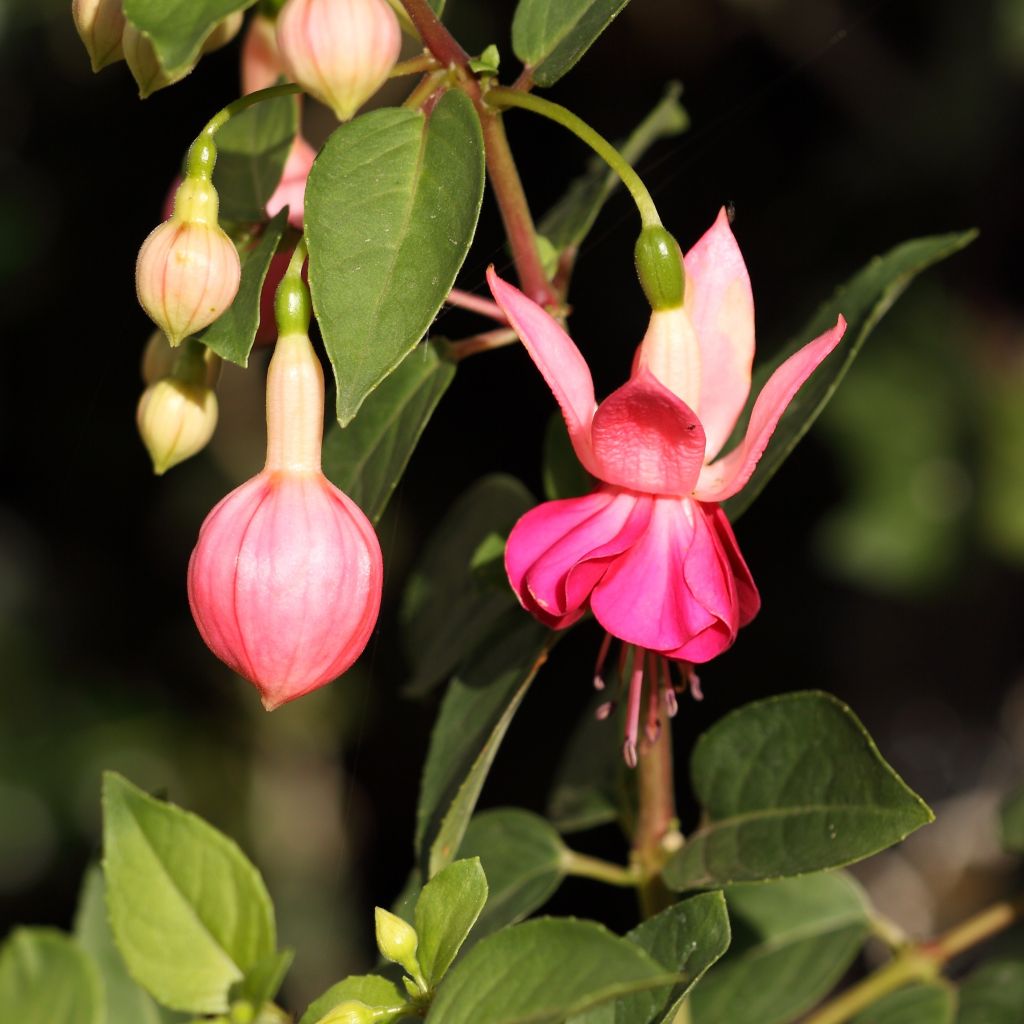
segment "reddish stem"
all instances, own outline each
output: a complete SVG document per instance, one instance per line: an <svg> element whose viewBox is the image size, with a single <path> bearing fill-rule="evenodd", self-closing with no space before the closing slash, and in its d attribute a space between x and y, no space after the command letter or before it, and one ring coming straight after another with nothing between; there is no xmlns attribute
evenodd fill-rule
<svg viewBox="0 0 1024 1024"><path fill-rule="evenodd" d="M445 301L452 306L478 313L501 324L507 325L508 321L502 310L495 302L466 291L453 288Z"/></svg>

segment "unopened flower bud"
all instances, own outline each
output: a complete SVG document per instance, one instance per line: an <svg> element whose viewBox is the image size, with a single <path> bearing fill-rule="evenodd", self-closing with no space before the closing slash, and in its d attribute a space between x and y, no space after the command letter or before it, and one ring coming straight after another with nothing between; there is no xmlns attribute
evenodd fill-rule
<svg viewBox="0 0 1024 1024"><path fill-rule="evenodd" d="M421 973L416 954L418 946L418 938L415 929L401 918L380 907L375 907L375 918L376 940L380 954L387 959L402 966L411 976L418 979Z"/></svg>
<svg viewBox="0 0 1024 1024"><path fill-rule="evenodd" d="M240 31L244 20L244 13L240 10L234 12L219 22L215 26L207 36L201 47L200 54L205 55L214 52L230 43Z"/></svg>
<svg viewBox="0 0 1024 1024"><path fill-rule="evenodd" d="M121 0L72 0L72 16L79 35L89 55L93 72L97 72L107 65L123 59L122 38L125 22Z"/></svg>
<svg viewBox="0 0 1024 1024"><path fill-rule="evenodd" d="M359 508L323 476L320 463L325 394L322 367L301 324L308 323L308 292L279 321L282 332L269 367L267 385L267 461L263 471L223 499L206 518L188 566L189 603L202 638L217 656L258 688L268 711L323 685L346 671L361 653L369 639L379 611L383 573L380 546L372 527ZM298 273L286 276L281 288L288 297L303 289Z"/></svg>
<svg viewBox="0 0 1024 1024"><path fill-rule="evenodd" d="M141 305L175 348L186 337L206 327L220 316L233 302L240 283L240 260L234 245L217 223L218 197L211 180L189 175L177 189L172 217L152 231L140 249L136 269L137 294Z"/></svg>
<svg viewBox="0 0 1024 1024"><path fill-rule="evenodd" d="M141 363L141 377L148 386L172 374L176 356L175 350L171 348L163 332L158 329L153 331L147 340L143 353Z"/></svg>
<svg viewBox="0 0 1024 1024"><path fill-rule="evenodd" d="M277 19L277 39L282 61L290 76L307 91L332 108L340 121L346 121L380 88L397 62L401 46L401 31L396 15L385 0L287 0Z"/></svg>
<svg viewBox="0 0 1024 1024"><path fill-rule="evenodd" d="M173 76L169 76L161 65L151 41L132 22L125 22L122 37L123 54L130 71L138 86L140 98L145 99L153 93L183 78L192 68L186 69Z"/></svg>
<svg viewBox="0 0 1024 1024"><path fill-rule="evenodd" d="M214 432L218 417L218 405L215 392L204 384L188 384L173 377L167 377L147 387L140 400L137 410L137 424L140 435L149 453L156 474L161 475L172 467L196 454L206 446Z"/></svg>
<svg viewBox="0 0 1024 1024"><path fill-rule="evenodd" d="M373 1008L358 1000L347 1000L335 1006L315 1024L372 1024L378 1017Z"/></svg>
<svg viewBox="0 0 1024 1024"><path fill-rule="evenodd" d="M273 86L285 73L276 41L276 27L274 21L259 12L252 17L243 39L241 53L241 87L244 95Z"/></svg>

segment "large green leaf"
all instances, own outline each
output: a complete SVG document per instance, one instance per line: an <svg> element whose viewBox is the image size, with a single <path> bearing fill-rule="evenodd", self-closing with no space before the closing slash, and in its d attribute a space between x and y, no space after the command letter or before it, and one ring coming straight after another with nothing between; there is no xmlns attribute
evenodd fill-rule
<svg viewBox="0 0 1024 1024"><path fill-rule="evenodd" d="M288 209L284 208L268 223L255 247L241 254L242 268L239 290L229 308L199 336L199 340L218 355L245 368L260 324L260 302L268 271L287 225Z"/></svg>
<svg viewBox="0 0 1024 1024"><path fill-rule="evenodd" d="M406 997L389 979L376 975L352 976L337 983L311 1003L301 1018L298 1024L315 1024L332 1009L344 1001L355 1000L375 1008L382 1007L400 1006L406 1004ZM400 1018L401 1014L374 1016L374 1024L388 1024Z"/></svg>
<svg viewBox="0 0 1024 1024"><path fill-rule="evenodd" d="M488 901L474 929L473 940L477 941L500 928L523 919L547 902L565 877L566 848L554 828L543 818L531 812L515 808L499 808L475 815L470 822L459 850L459 857L479 857L486 875L489 889Z"/></svg>
<svg viewBox="0 0 1024 1024"><path fill-rule="evenodd" d="M910 985L889 994L850 1020L850 1024L954 1024L957 1002L955 989L950 984L937 982Z"/></svg>
<svg viewBox="0 0 1024 1024"><path fill-rule="evenodd" d="M673 1024L685 998L707 971L728 949L730 942L730 927L725 899L720 891L698 895L677 903L644 922L625 936L641 947L657 962L667 969L680 973L683 979L672 988L634 995L623 1000L616 1007L615 1024L648 1024L651 1020L664 1024Z"/></svg>
<svg viewBox="0 0 1024 1024"><path fill-rule="evenodd" d="M849 708L830 695L819 692L801 692L752 703L728 714L699 739L692 754L691 773L696 795L704 810L701 826L667 865L664 879L676 889L791 876L850 863L889 847L934 818L930 810L884 761L864 727Z"/></svg>
<svg viewBox="0 0 1024 1024"><path fill-rule="evenodd" d="M151 997L129 976L122 957L115 944L107 917L103 876L98 867L91 867L84 877L74 924L75 936L81 946L92 958L99 968L105 994L106 1024L161 1024L172 1019L182 1019L158 1007Z"/></svg>
<svg viewBox="0 0 1024 1024"><path fill-rule="evenodd" d="M531 69L534 82L540 86L550 86L571 69L627 4L628 0L520 0L514 15L512 30L512 44L515 54Z"/></svg>
<svg viewBox="0 0 1024 1024"><path fill-rule="evenodd" d="M406 692L421 695L453 672L466 655L489 633L498 618L516 603L510 587L494 588L471 569L474 555L489 537L506 535L520 516L536 503L529 491L514 477L496 474L482 478L455 502L423 550L406 587L400 612L403 630L403 644L414 669Z"/></svg>
<svg viewBox="0 0 1024 1024"><path fill-rule="evenodd" d="M955 1024L1019 1024L1024 1018L1024 961L1006 959L987 964L974 971L962 984L959 991L959 1008Z"/></svg>
<svg viewBox="0 0 1024 1024"><path fill-rule="evenodd" d="M278 186L299 126L298 105L295 96L282 96L256 104L231 118L216 134L217 158L214 173L214 182L220 198L220 216L223 220L258 223L266 219L266 204Z"/></svg>
<svg viewBox="0 0 1024 1024"><path fill-rule="evenodd" d="M451 965L481 913L488 898L488 882L479 858L470 857L453 862L438 872L423 888L416 903L414 919L419 942L417 956L426 981L432 987L436 986Z"/></svg>
<svg viewBox="0 0 1024 1024"><path fill-rule="evenodd" d="M94 962L70 936L50 928L19 928L12 932L0 950L0 1020L8 1024L104 1024L105 1017L102 980Z"/></svg>
<svg viewBox="0 0 1024 1024"><path fill-rule="evenodd" d="M861 890L844 874L821 874L769 884L736 886L725 891L732 922L732 946L724 958L708 972L691 996L694 1024L779 1024L793 1020L823 997L845 972L869 934L868 912Z"/></svg>
<svg viewBox="0 0 1024 1024"><path fill-rule="evenodd" d="M123 0L124 15L151 40L160 63L168 76L187 70L198 57L202 43L216 25L229 15L252 5L256 0Z"/></svg>
<svg viewBox="0 0 1024 1024"><path fill-rule="evenodd" d="M323 464L326 475L358 504L371 520L376 522L384 510L429 420L455 375L455 364L444 358L434 344L424 344L413 349L397 368L365 401L356 419L344 428L335 423L328 428L324 443Z"/></svg>
<svg viewBox="0 0 1024 1024"><path fill-rule="evenodd" d="M452 860L460 845L490 767L514 715L556 636L517 609L498 622L494 631L452 679L434 725L422 779L417 812L416 847L426 879L432 877Z"/></svg>
<svg viewBox="0 0 1024 1024"><path fill-rule="evenodd" d="M758 368L741 425L747 421L754 400L772 371L791 355L833 326L840 314L846 317L848 327L841 343L802 387L784 413L750 480L740 493L724 502L724 509L734 522L753 501L814 422L837 388L873 329L917 275L933 265L957 253L977 237L976 230L917 239L902 244L874 259L835 293L819 310L811 320L772 360Z"/></svg>
<svg viewBox="0 0 1024 1024"><path fill-rule="evenodd" d="M571 919L543 918L506 928L479 942L448 975L437 994L426 1021L433 1024L555 1024L595 1006L641 991L673 984L679 976L667 971L634 943L618 937L596 923Z"/></svg>
<svg viewBox="0 0 1024 1024"><path fill-rule="evenodd" d="M596 155L589 161L585 172L571 183L565 194L541 219L538 229L556 252L579 246L591 229L604 203L621 185L621 179ZM634 166L649 148L662 139L678 135L688 127L689 117L679 101L682 89L679 83L670 83L662 98L625 141L618 146L621 155Z"/></svg>
<svg viewBox="0 0 1024 1024"><path fill-rule="evenodd" d="M424 334L450 290L472 240L481 203L484 178L483 146L479 123L470 100L457 89L443 96L428 120L420 111L390 108L373 111L339 127L328 140L311 170L305 196L305 224L310 253L309 272L313 303L337 381L337 417L343 426L353 419L365 398L397 367Z"/></svg>
<svg viewBox="0 0 1024 1024"><path fill-rule="evenodd" d="M164 1005L190 1013L222 1013L227 1009L229 991L245 974L275 952L275 925L272 905L260 875L233 841L193 814L149 796L116 773L107 772L103 784L104 830L104 870L107 886L107 902L113 934L131 975Z"/></svg>

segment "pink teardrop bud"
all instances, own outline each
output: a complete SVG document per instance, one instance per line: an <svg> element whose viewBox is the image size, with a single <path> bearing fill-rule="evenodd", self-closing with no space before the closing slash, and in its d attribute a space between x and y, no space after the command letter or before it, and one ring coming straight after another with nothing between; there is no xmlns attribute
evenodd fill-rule
<svg viewBox="0 0 1024 1024"><path fill-rule="evenodd" d="M241 53L241 87L244 95L273 86L285 74L276 40L276 27L274 21L258 12L251 20L243 38Z"/></svg>
<svg viewBox="0 0 1024 1024"><path fill-rule="evenodd" d="M124 58L122 47L122 37L125 21L121 0L72 0L72 16L79 35L88 53L93 71L97 72L106 66Z"/></svg>
<svg viewBox="0 0 1024 1024"><path fill-rule="evenodd" d="M332 108L340 121L347 121L380 88L397 62L401 46L401 31L396 15L385 0L287 0L277 19L277 40L283 64L292 78L311 94Z"/></svg>
<svg viewBox="0 0 1024 1024"><path fill-rule="evenodd" d="M214 654L258 688L268 711L328 683L350 667L367 644L379 612L383 574L380 546L371 524L355 504L323 476L320 459L324 405L323 371L306 334L291 332L280 337L267 376L268 453L264 470L224 498L208 515L189 563L188 588L190 605L200 633Z"/></svg>
<svg viewBox="0 0 1024 1024"><path fill-rule="evenodd" d="M151 232L140 249L136 269L137 294L141 305L173 346L212 323L231 305L238 291L241 270L239 257L234 245L217 223L218 199L216 191L209 180L187 177L177 189L173 215Z"/></svg>

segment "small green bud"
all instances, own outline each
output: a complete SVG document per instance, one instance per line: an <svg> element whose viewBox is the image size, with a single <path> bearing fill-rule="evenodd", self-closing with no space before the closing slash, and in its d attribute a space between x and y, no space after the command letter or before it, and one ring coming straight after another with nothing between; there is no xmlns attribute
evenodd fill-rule
<svg viewBox="0 0 1024 1024"><path fill-rule="evenodd" d="M647 225L642 231L637 241L634 253L637 272L643 289L653 310L677 309L683 302L685 283L683 263L678 244L673 236L661 225Z"/></svg>
<svg viewBox="0 0 1024 1024"><path fill-rule="evenodd" d="M376 1011L365 1003L357 1000L346 1000L336 1006L317 1022L317 1024L372 1024L377 1016Z"/></svg>
<svg viewBox="0 0 1024 1024"><path fill-rule="evenodd" d="M402 966L418 982L421 974L416 954L418 946L418 938L414 928L399 917L377 906L375 914L376 937L379 950L385 958Z"/></svg>

